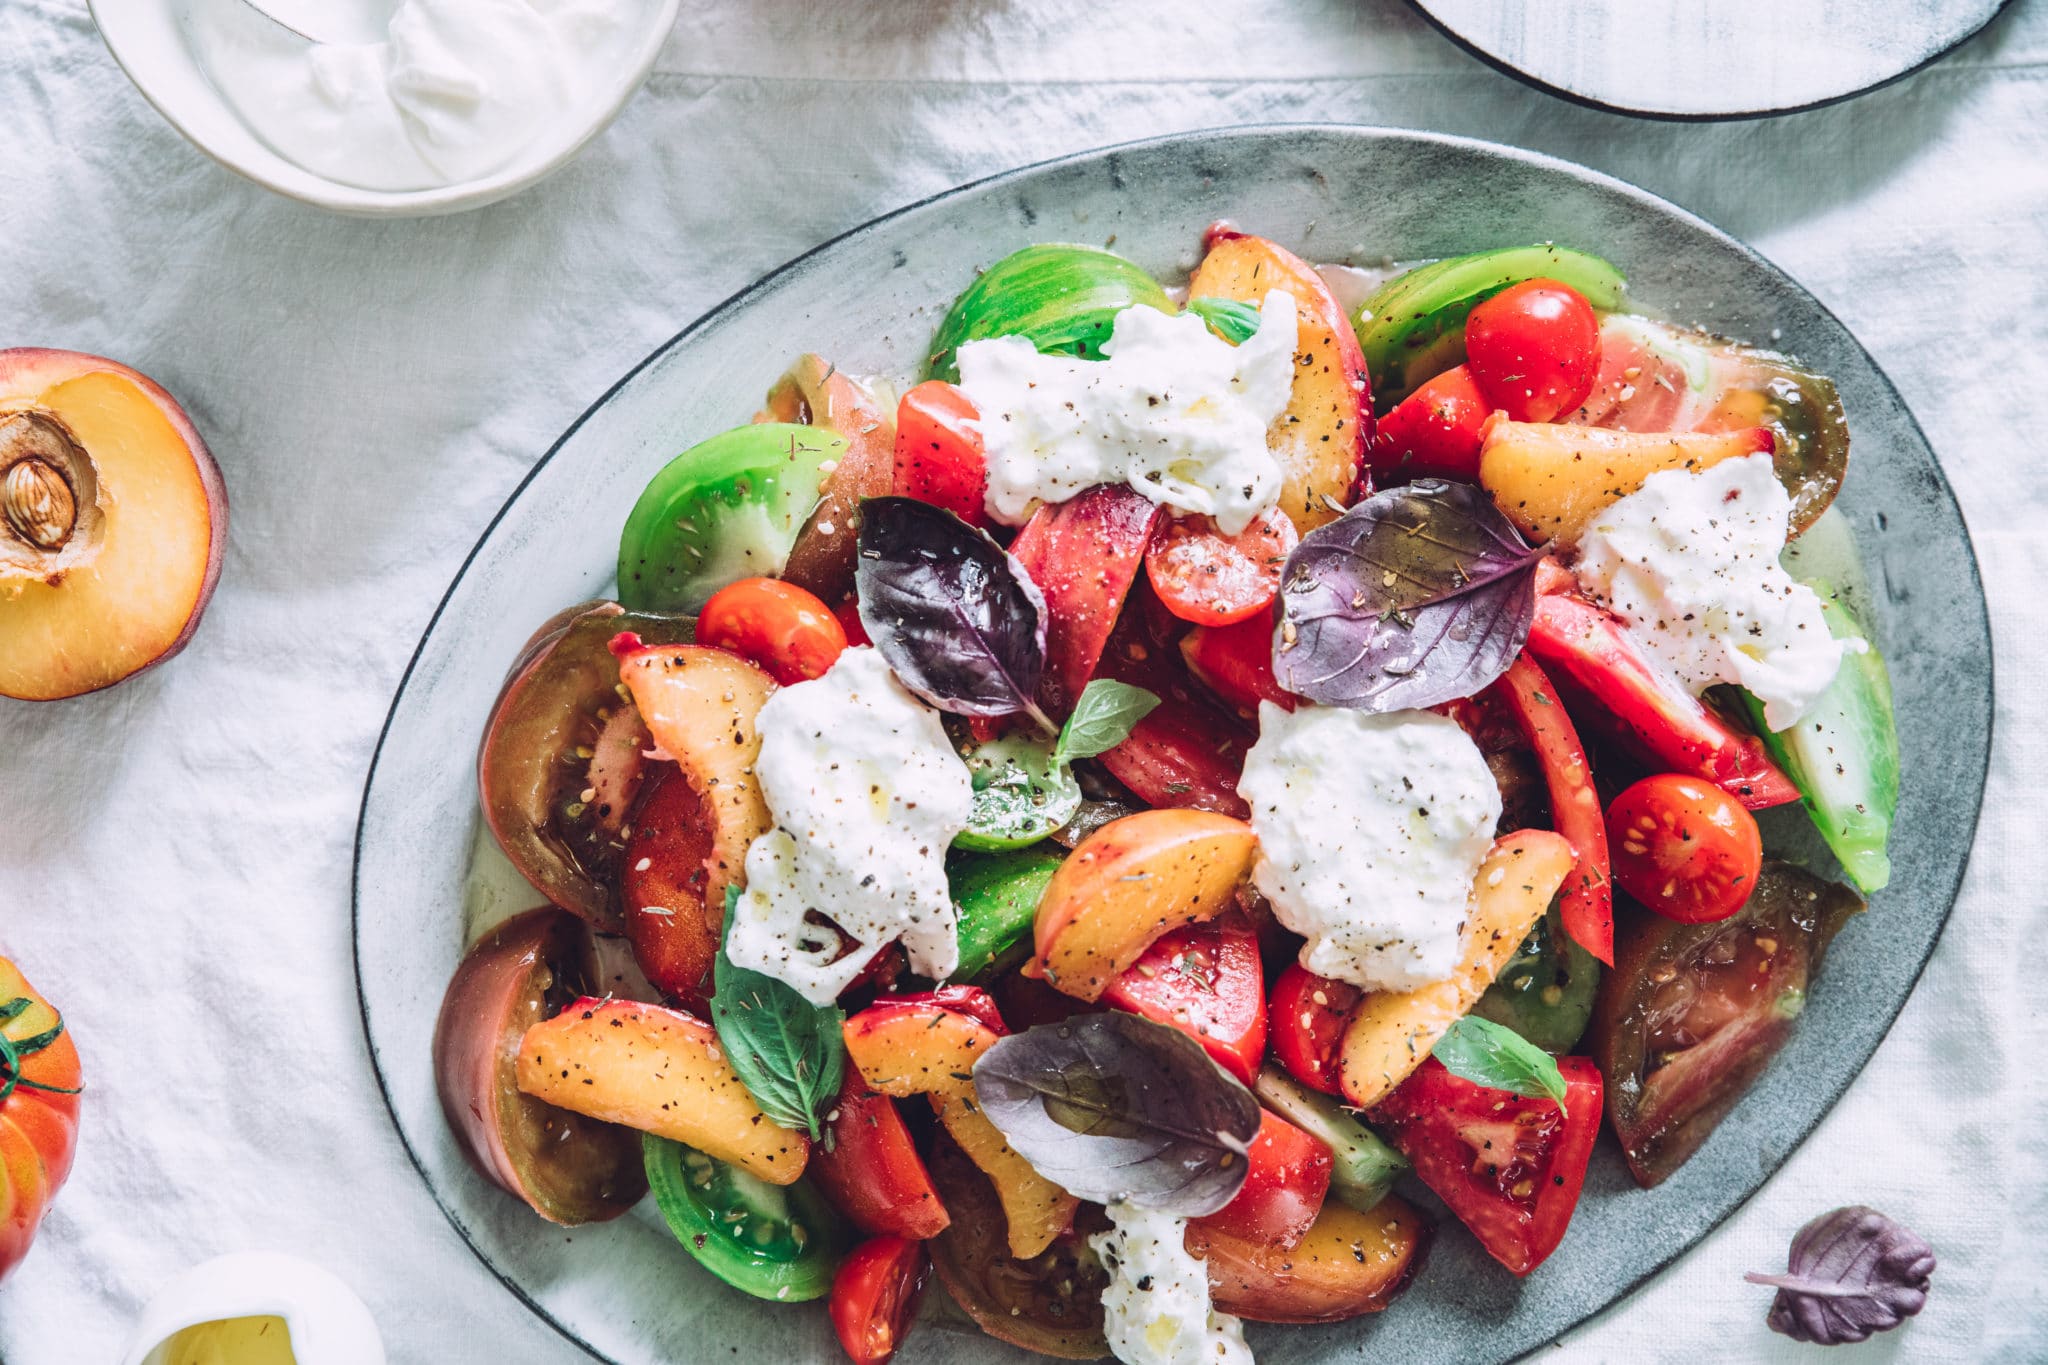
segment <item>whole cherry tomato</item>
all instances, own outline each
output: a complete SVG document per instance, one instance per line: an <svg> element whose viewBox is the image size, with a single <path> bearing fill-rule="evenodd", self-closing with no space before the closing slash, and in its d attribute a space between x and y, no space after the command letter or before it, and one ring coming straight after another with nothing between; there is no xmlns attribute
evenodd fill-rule
<svg viewBox="0 0 2048 1365"><path fill-rule="evenodd" d="M1282 569L1300 536L1291 519L1278 509L1268 509L1236 536L1225 536L1207 517L1187 516L1166 523L1144 555L1148 579L1160 599L1175 616L1198 625L1221 626L1245 620L1266 610L1277 596Z"/></svg>
<svg viewBox="0 0 2048 1365"><path fill-rule="evenodd" d="M900 496L913 497L954 512L971 525L986 526L987 462L978 409L963 391L941 379L920 383L905 393L898 407L892 492Z"/></svg>
<svg viewBox="0 0 2048 1365"><path fill-rule="evenodd" d="M829 1304L829 1314L841 1344L855 1365L883 1365L896 1353L911 1328L932 1267L922 1242L886 1235L864 1242L845 1258L834 1277Z"/></svg>
<svg viewBox="0 0 2048 1365"><path fill-rule="evenodd" d="M1357 987L1313 974L1296 962L1284 969L1273 986L1268 1007L1269 1034L1273 1053L1299 1082L1330 1095L1341 1094L1336 1057L1350 1012L1364 993Z"/></svg>
<svg viewBox="0 0 2048 1365"><path fill-rule="evenodd" d="M698 614L697 643L732 652L760 666L784 686L822 676L848 645L846 632L833 612L811 592L773 578L748 578L732 584L713 595Z"/></svg>
<svg viewBox="0 0 2048 1365"><path fill-rule="evenodd" d="M1491 403L1519 422L1553 422L1577 409L1591 393L1600 365L1599 324L1591 306L1580 293L1554 280L1536 278L1513 285L1479 304L1469 315L1465 330L1466 361L1478 387Z"/></svg>
<svg viewBox="0 0 2048 1365"><path fill-rule="evenodd" d="M1383 484L1423 477L1440 477L1476 482L1480 458L1482 429L1493 408L1475 382L1469 365L1461 365L1436 376L1406 397L1378 422L1370 447L1374 477Z"/></svg>
<svg viewBox="0 0 2048 1365"><path fill-rule="evenodd" d="M56 1010L33 989L11 962L0 957L0 1280L26 1256L48 1206L69 1175L76 1146L81 1076L79 1056Z"/></svg>
<svg viewBox="0 0 2048 1365"><path fill-rule="evenodd" d="M1624 790L1609 807L1607 822L1614 878L1635 900L1679 923L1705 923L1729 918L1740 910L1752 893L1763 858L1756 819L1732 795L1702 779L1667 773L1644 778Z"/></svg>

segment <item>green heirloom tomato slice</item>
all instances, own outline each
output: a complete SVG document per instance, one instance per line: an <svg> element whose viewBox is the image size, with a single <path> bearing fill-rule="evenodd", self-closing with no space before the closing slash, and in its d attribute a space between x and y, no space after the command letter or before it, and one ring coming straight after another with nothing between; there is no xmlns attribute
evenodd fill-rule
<svg viewBox="0 0 2048 1365"><path fill-rule="evenodd" d="M975 788L968 826L955 840L956 847L985 850L1017 848L1044 840L1074 817L1083 801L1080 788L1067 764L1053 762L1049 747L1026 738L1006 737L973 747L963 755Z"/></svg>
<svg viewBox="0 0 2048 1365"><path fill-rule="evenodd" d="M1534 1045L1559 1056L1576 1046L1589 1024L1600 981L1600 965L1594 957L1564 932L1561 905L1555 900L1474 1007L1474 1014L1510 1029Z"/></svg>
<svg viewBox="0 0 2048 1365"><path fill-rule="evenodd" d="M730 1285L756 1297L781 1303L818 1299L828 1293L844 1239L838 1217L806 1180L787 1186L774 1186L683 1144L644 1133L643 1156L649 1185L658 1207L673 1234L700 1264Z"/></svg>
<svg viewBox="0 0 2048 1365"><path fill-rule="evenodd" d="M1024 336L1040 351L1098 360L1117 313L1142 304L1170 314L1177 311L1159 283L1130 261L1098 248L1056 243L1026 247L989 266L956 301L933 338L929 377L958 382L957 348L966 342L1010 335Z"/></svg>
<svg viewBox="0 0 2048 1365"><path fill-rule="evenodd" d="M947 870L951 893L957 908L958 967L950 980L962 982L1005 969L1028 955L1036 911L1045 888L1064 859L1064 850L1054 846L999 852L954 851L948 857Z"/></svg>
<svg viewBox="0 0 2048 1365"><path fill-rule="evenodd" d="M1511 285L1533 278L1553 279L1580 292L1596 311L1613 312L1625 306L1625 280L1615 266L1590 254L1552 244L1498 249L1445 259L1414 268L1382 285L1361 305L1355 320L1376 404L1383 413L1432 376L1456 366L1463 358L1463 326L1474 306Z"/></svg>
<svg viewBox="0 0 2048 1365"><path fill-rule="evenodd" d="M695 613L715 591L745 577L780 575L800 531L819 500L822 481L848 449L845 437L816 427L783 423L760 423L733 429L693 446L662 469L644 490L623 527L619 558L620 600L628 609Z"/></svg>

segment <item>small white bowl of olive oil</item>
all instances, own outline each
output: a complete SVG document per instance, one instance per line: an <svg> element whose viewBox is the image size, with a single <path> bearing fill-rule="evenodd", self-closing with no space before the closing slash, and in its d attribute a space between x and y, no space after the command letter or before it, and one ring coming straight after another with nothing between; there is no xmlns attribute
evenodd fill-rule
<svg viewBox="0 0 2048 1365"><path fill-rule="evenodd" d="M131 1336L120 1365L385 1365L386 1356L380 1335L363 1301L338 1277L311 1262L284 1253L248 1252L221 1256L190 1269L166 1285L149 1303Z"/></svg>

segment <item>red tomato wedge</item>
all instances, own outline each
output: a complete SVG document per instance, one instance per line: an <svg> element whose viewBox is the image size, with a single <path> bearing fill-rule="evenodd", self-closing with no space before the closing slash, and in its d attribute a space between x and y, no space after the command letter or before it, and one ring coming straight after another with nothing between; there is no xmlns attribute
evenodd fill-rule
<svg viewBox="0 0 2048 1365"><path fill-rule="evenodd" d="M1359 987L1319 976L1296 962L1283 969L1273 986L1269 1007L1270 1033L1274 1055L1298 1081L1325 1094L1341 1095L1337 1055L1349 1016L1363 993Z"/></svg>
<svg viewBox="0 0 2048 1365"><path fill-rule="evenodd" d="M1668 919L1690 924L1724 920L1740 911L1751 895L1762 863L1760 834L1754 817L1720 787L1680 774L1657 774L1637 781L1618 795L1608 811L1608 832L1615 849L1615 878L1629 895Z"/></svg>
<svg viewBox="0 0 2048 1365"><path fill-rule="evenodd" d="M1262 1111L1260 1130L1249 1148L1246 1181L1231 1201L1215 1213L1191 1220L1191 1225L1251 1242L1285 1248L1293 1248L1316 1222L1328 1192L1334 1156L1326 1143L1268 1111Z"/></svg>
<svg viewBox="0 0 2048 1365"><path fill-rule="evenodd" d="M1565 1105L1484 1087L1456 1076L1432 1057L1371 1112L1374 1124L1413 1165L1416 1173L1473 1232L1487 1252L1516 1275L1526 1276L1545 1260L1561 1242L1577 1203L1602 1116L1603 1084L1599 1069L1585 1058L1565 1057L1557 1061L1568 1089Z"/></svg>
<svg viewBox="0 0 2048 1365"><path fill-rule="evenodd" d="M835 1108L828 1116L823 1140L813 1145L806 1172L827 1199L865 1233L920 1240L933 1237L950 1225L949 1216L893 1100L868 1088L855 1069L850 1067Z"/></svg>
<svg viewBox="0 0 2048 1365"><path fill-rule="evenodd" d="M929 380L908 390L899 403L894 451L893 493L915 498L952 511L970 525L986 526L987 460L978 411L965 393L945 380Z"/></svg>
<svg viewBox="0 0 2048 1365"><path fill-rule="evenodd" d="M729 651L758 666L783 686L822 677L848 645L846 632L837 616L816 596L802 588L776 579L759 577L740 580L714 593L698 614L696 643Z"/></svg>
<svg viewBox="0 0 2048 1365"><path fill-rule="evenodd" d="M1146 574L1159 599L1180 619L1202 626L1224 626L1264 613L1277 596L1282 568L1300 538L1292 519L1276 509L1269 509L1237 535L1225 535L1207 517L1189 516L1169 521L1154 538L1145 555Z"/></svg>
<svg viewBox="0 0 2048 1365"><path fill-rule="evenodd" d="M626 934L639 968L652 984L677 1000L689 1011L707 1018L711 980L723 919L723 902L706 904L707 863L714 853L714 830L704 800L672 763L662 763L663 771L643 794L634 809L619 876Z"/></svg>
<svg viewBox="0 0 2048 1365"><path fill-rule="evenodd" d="M1524 651L1492 688L1517 722L1545 777L1554 828L1570 842L1578 859L1561 893L1560 907L1566 933L1604 964L1612 966L1614 930L1609 857L1606 828L1587 755L1568 714L1540 666Z"/></svg>
<svg viewBox="0 0 2048 1365"><path fill-rule="evenodd" d="M1460 365L1429 380L1378 421L1370 447L1373 476L1382 484L1426 477L1444 477L1471 482L1477 479L1482 443L1482 430L1493 409L1476 384L1468 366Z"/></svg>
<svg viewBox="0 0 2048 1365"><path fill-rule="evenodd" d="M1199 626L1181 638L1178 647L1191 675L1207 689L1247 718L1255 718L1260 701L1270 701L1292 711L1298 699L1278 685L1272 666L1274 620L1270 610L1229 626Z"/></svg>
<svg viewBox="0 0 2048 1365"><path fill-rule="evenodd" d="M1255 1078L1266 1047L1267 1019L1262 969L1257 937L1248 923L1234 916L1187 926L1162 936L1103 991L1102 1000L1115 1007L1176 1028L1198 1040L1218 1064L1249 1086Z"/></svg>
<svg viewBox="0 0 2048 1365"><path fill-rule="evenodd" d="M1095 671L1157 527L1164 518L1164 510L1124 485L1098 485L1061 504L1041 506L1018 534L1009 551L1045 597L1047 610L1046 670L1040 690L1042 703L1056 716L1068 713Z"/></svg>
<svg viewBox="0 0 2048 1365"><path fill-rule="evenodd" d="M1618 620L1575 595L1555 593L1540 595L1526 647L1551 674L1562 673L1594 696L1643 750L1668 769L1699 776L1723 788L1753 811L1799 800L1798 788L1768 757L1759 738L1735 730L1700 701L1688 695L1643 656Z"/></svg>
<svg viewBox="0 0 2048 1365"><path fill-rule="evenodd" d="M828 1312L840 1343L854 1365L883 1365L894 1356L912 1327L933 1266L922 1242L896 1237L876 1237L855 1248L840 1265L833 1279Z"/></svg>
<svg viewBox="0 0 2048 1365"><path fill-rule="evenodd" d="M1245 757L1255 739L1237 719L1210 707L1161 693L1161 704L1138 722L1126 739L1100 756L1101 763L1148 805L1208 810L1245 820L1251 808L1236 792Z"/></svg>

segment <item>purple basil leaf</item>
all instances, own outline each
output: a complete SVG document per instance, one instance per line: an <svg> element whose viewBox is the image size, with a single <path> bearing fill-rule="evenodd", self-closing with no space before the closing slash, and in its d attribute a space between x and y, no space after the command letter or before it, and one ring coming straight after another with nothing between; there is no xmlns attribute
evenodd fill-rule
<svg viewBox="0 0 2048 1365"><path fill-rule="evenodd" d="M1797 1340L1827 1345L1861 1342L1874 1333L1891 1330L1924 1307L1936 1258L1930 1245L1905 1226L1867 1206L1847 1206L1822 1215L1802 1227L1791 1243L1788 1274L1747 1273L1746 1280L1779 1289L1765 1320L1773 1330Z"/></svg>
<svg viewBox="0 0 2048 1365"><path fill-rule="evenodd" d="M1426 707L1474 694L1505 672L1524 644L1535 607L1534 570L1541 553L1529 546L1483 490L1469 484L1427 479L1381 491L1302 539L1285 566L1282 582L1283 619L1273 657L1279 686L1318 703L1376 712Z"/></svg>
<svg viewBox="0 0 2048 1365"><path fill-rule="evenodd" d="M1039 1026L996 1042L974 1065L974 1086L984 1113L1034 1169L1072 1194L1103 1204L1118 1199L1181 1216L1199 1216L1219 1210L1237 1194L1248 1172L1248 1148L1260 1128L1260 1105L1249 1090L1215 1065L1201 1045L1177 1029L1114 1010Z"/></svg>
<svg viewBox="0 0 2048 1365"><path fill-rule="evenodd" d="M1050 731L1034 701L1044 667L1047 625L1044 599L1023 568L987 535L946 510L910 497L871 498L863 502L856 571L860 619L870 638L905 685L936 708L958 714L987 717L1026 712Z"/></svg>

